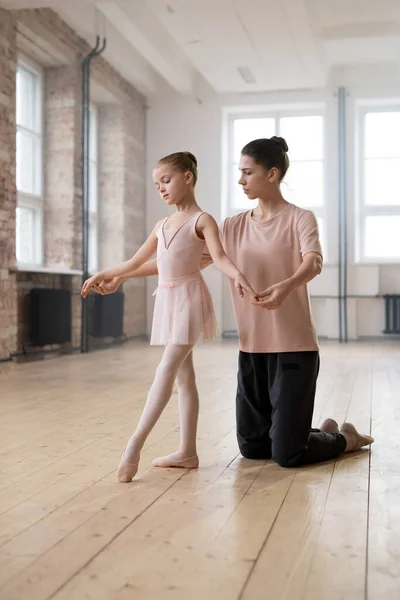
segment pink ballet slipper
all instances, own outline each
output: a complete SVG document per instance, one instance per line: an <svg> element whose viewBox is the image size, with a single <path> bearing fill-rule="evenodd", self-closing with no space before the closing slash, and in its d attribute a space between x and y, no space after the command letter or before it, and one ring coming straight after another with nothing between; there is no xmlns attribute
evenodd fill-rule
<svg viewBox="0 0 400 600"><path fill-rule="evenodd" d="M199 460L197 455L192 456L184 459L178 460L174 459L172 454L166 456L157 458L152 461L152 463L155 467L168 468L179 468L194 469L198 468L199 464Z"/></svg>
<svg viewBox="0 0 400 600"><path fill-rule="evenodd" d="M117 471L117 478L118 482L122 483L126 483L131 482L133 478L136 474L138 469L139 460L135 463L129 462L125 457L126 444Z"/></svg>

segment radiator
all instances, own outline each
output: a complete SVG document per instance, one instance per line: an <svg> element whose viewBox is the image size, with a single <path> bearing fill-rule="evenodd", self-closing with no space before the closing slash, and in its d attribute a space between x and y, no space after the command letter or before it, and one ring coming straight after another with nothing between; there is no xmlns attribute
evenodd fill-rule
<svg viewBox="0 0 400 600"><path fill-rule="evenodd" d="M119 292L104 296L96 294L90 294L89 298L89 334L94 337L99 338L113 337L114 338L123 336L124 332L124 294Z"/></svg>
<svg viewBox="0 0 400 600"><path fill-rule="evenodd" d="M30 291L28 301L28 312L29 340L32 345L37 346L42 346L67 343L71 341L71 292L67 290L35 288Z"/></svg>
<svg viewBox="0 0 400 600"><path fill-rule="evenodd" d="M383 333L388 334L400 334L400 294L393 294L384 296L385 302L385 329Z"/></svg>

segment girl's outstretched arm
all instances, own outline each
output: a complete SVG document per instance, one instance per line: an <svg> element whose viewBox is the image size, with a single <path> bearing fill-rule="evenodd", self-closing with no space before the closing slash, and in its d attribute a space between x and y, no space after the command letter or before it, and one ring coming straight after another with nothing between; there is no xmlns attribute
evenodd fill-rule
<svg viewBox="0 0 400 600"><path fill-rule="evenodd" d="M110 280L104 280L99 284L95 285L93 288L94 291L102 295L108 295L113 293L118 289L122 282L128 279L146 277L158 275L157 259L152 259L143 264L142 266L135 270L129 272L124 275L115 277ZM202 270L209 266L213 262L211 256L205 253L201 258L200 269Z"/></svg>
<svg viewBox="0 0 400 600"><path fill-rule="evenodd" d="M104 280L93 287L94 291L102 295L108 295L114 293L118 289L122 282L128 279L153 276L158 274L157 263L157 259L151 259L143 264L143 265L134 271L130 271L126 274L109 279Z"/></svg>
<svg viewBox="0 0 400 600"><path fill-rule="evenodd" d="M156 232L158 225L158 223L146 241L130 260L128 260L115 267L101 271L88 279L84 282L81 292L82 296L86 298L91 288L96 289L101 282L111 280L116 277L125 275L130 272L136 271L154 255L157 249L157 239Z"/></svg>

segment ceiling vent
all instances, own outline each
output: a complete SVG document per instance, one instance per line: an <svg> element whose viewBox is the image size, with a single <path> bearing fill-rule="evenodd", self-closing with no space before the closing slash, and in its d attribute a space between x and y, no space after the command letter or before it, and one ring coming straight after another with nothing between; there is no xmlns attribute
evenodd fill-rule
<svg viewBox="0 0 400 600"><path fill-rule="evenodd" d="M248 67L237 67L238 71L245 83L249 84L254 83L256 83L256 79L251 71Z"/></svg>

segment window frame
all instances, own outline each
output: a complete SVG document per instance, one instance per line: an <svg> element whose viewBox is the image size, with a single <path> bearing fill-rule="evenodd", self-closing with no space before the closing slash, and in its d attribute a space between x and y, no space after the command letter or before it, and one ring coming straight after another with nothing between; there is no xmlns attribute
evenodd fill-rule
<svg viewBox="0 0 400 600"><path fill-rule="evenodd" d="M89 231L88 249L89 253L88 260L88 270L91 275L95 274L99 269L99 112L98 107L94 104L90 104L89 117L89 187L88 211ZM95 210L91 210L91 194L93 194L92 186L93 182L91 175L93 168L95 168L95 182L96 186L95 201ZM95 239L95 259L90 262L91 256L90 250L91 246L90 241L93 234ZM91 151L94 145L95 151L95 157L92 158ZM90 137L93 135L96 136L94 140Z"/></svg>
<svg viewBox="0 0 400 600"><path fill-rule="evenodd" d="M356 219L356 235L355 262L362 264L398 264L400 259L398 256L386 257L365 256L366 221L367 217L382 216L400 216L400 200L398 205L368 205L365 201L365 119L367 114L372 113L398 112L400 115L400 99L394 98L380 101L378 100L366 102L360 101L357 108L357 145L356 162L357 166L356 187L356 201L355 205Z"/></svg>
<svg viewBox="0 0 400 600"><path fill-rule="evenodd" d="M223 164L224 170L223 174L222 205L222 218L224 218L238 214L255 206L255 202L249 203L247 209L245 204L241 207L235 207L231 201L232 195L233 168L238 164L233 158L234 146L233 134L234 130L234 121L238 119L265 118L275 118L275 135L280 136L280 118L285 117L296 117L319 116L323 118L323 141L322 146L323 150L322 163L323 185L323 201L321 206L305 207L305 210L311 210L322 225L320 229L320 236L323 246L324 261L327 262L328 240L326 235L327 229L327 200L328 192L327 153L327 141L326 102L317 102L300 105L275 105L249 108L239 107L225 109L225 122L223 132Z"/></svg>
<svg viewBox="0 0 400 600"><path fill-rule="evenodd" d="M24 131L39 138L39 165L34 165L34 177L38 182L38 194L30 193L17 189L17 209L23 209L24 208L32 210L34 214L34 222L33 227L34 231L32 240L33 252L32 260L28 262L17 260L17 265L19 268L35 266L42 266L44 257L44 157L44 72L41 66L29 59L23 55L18 55L17 60L17 70L20 68L32 73L38 77L38 84L35 90L35 101L36 109L34 119L37 120L35 129L31 130L21 125L16 122L16 137L18 131ZM18 235L16 230L16 257L18 254Z"/></svg>

